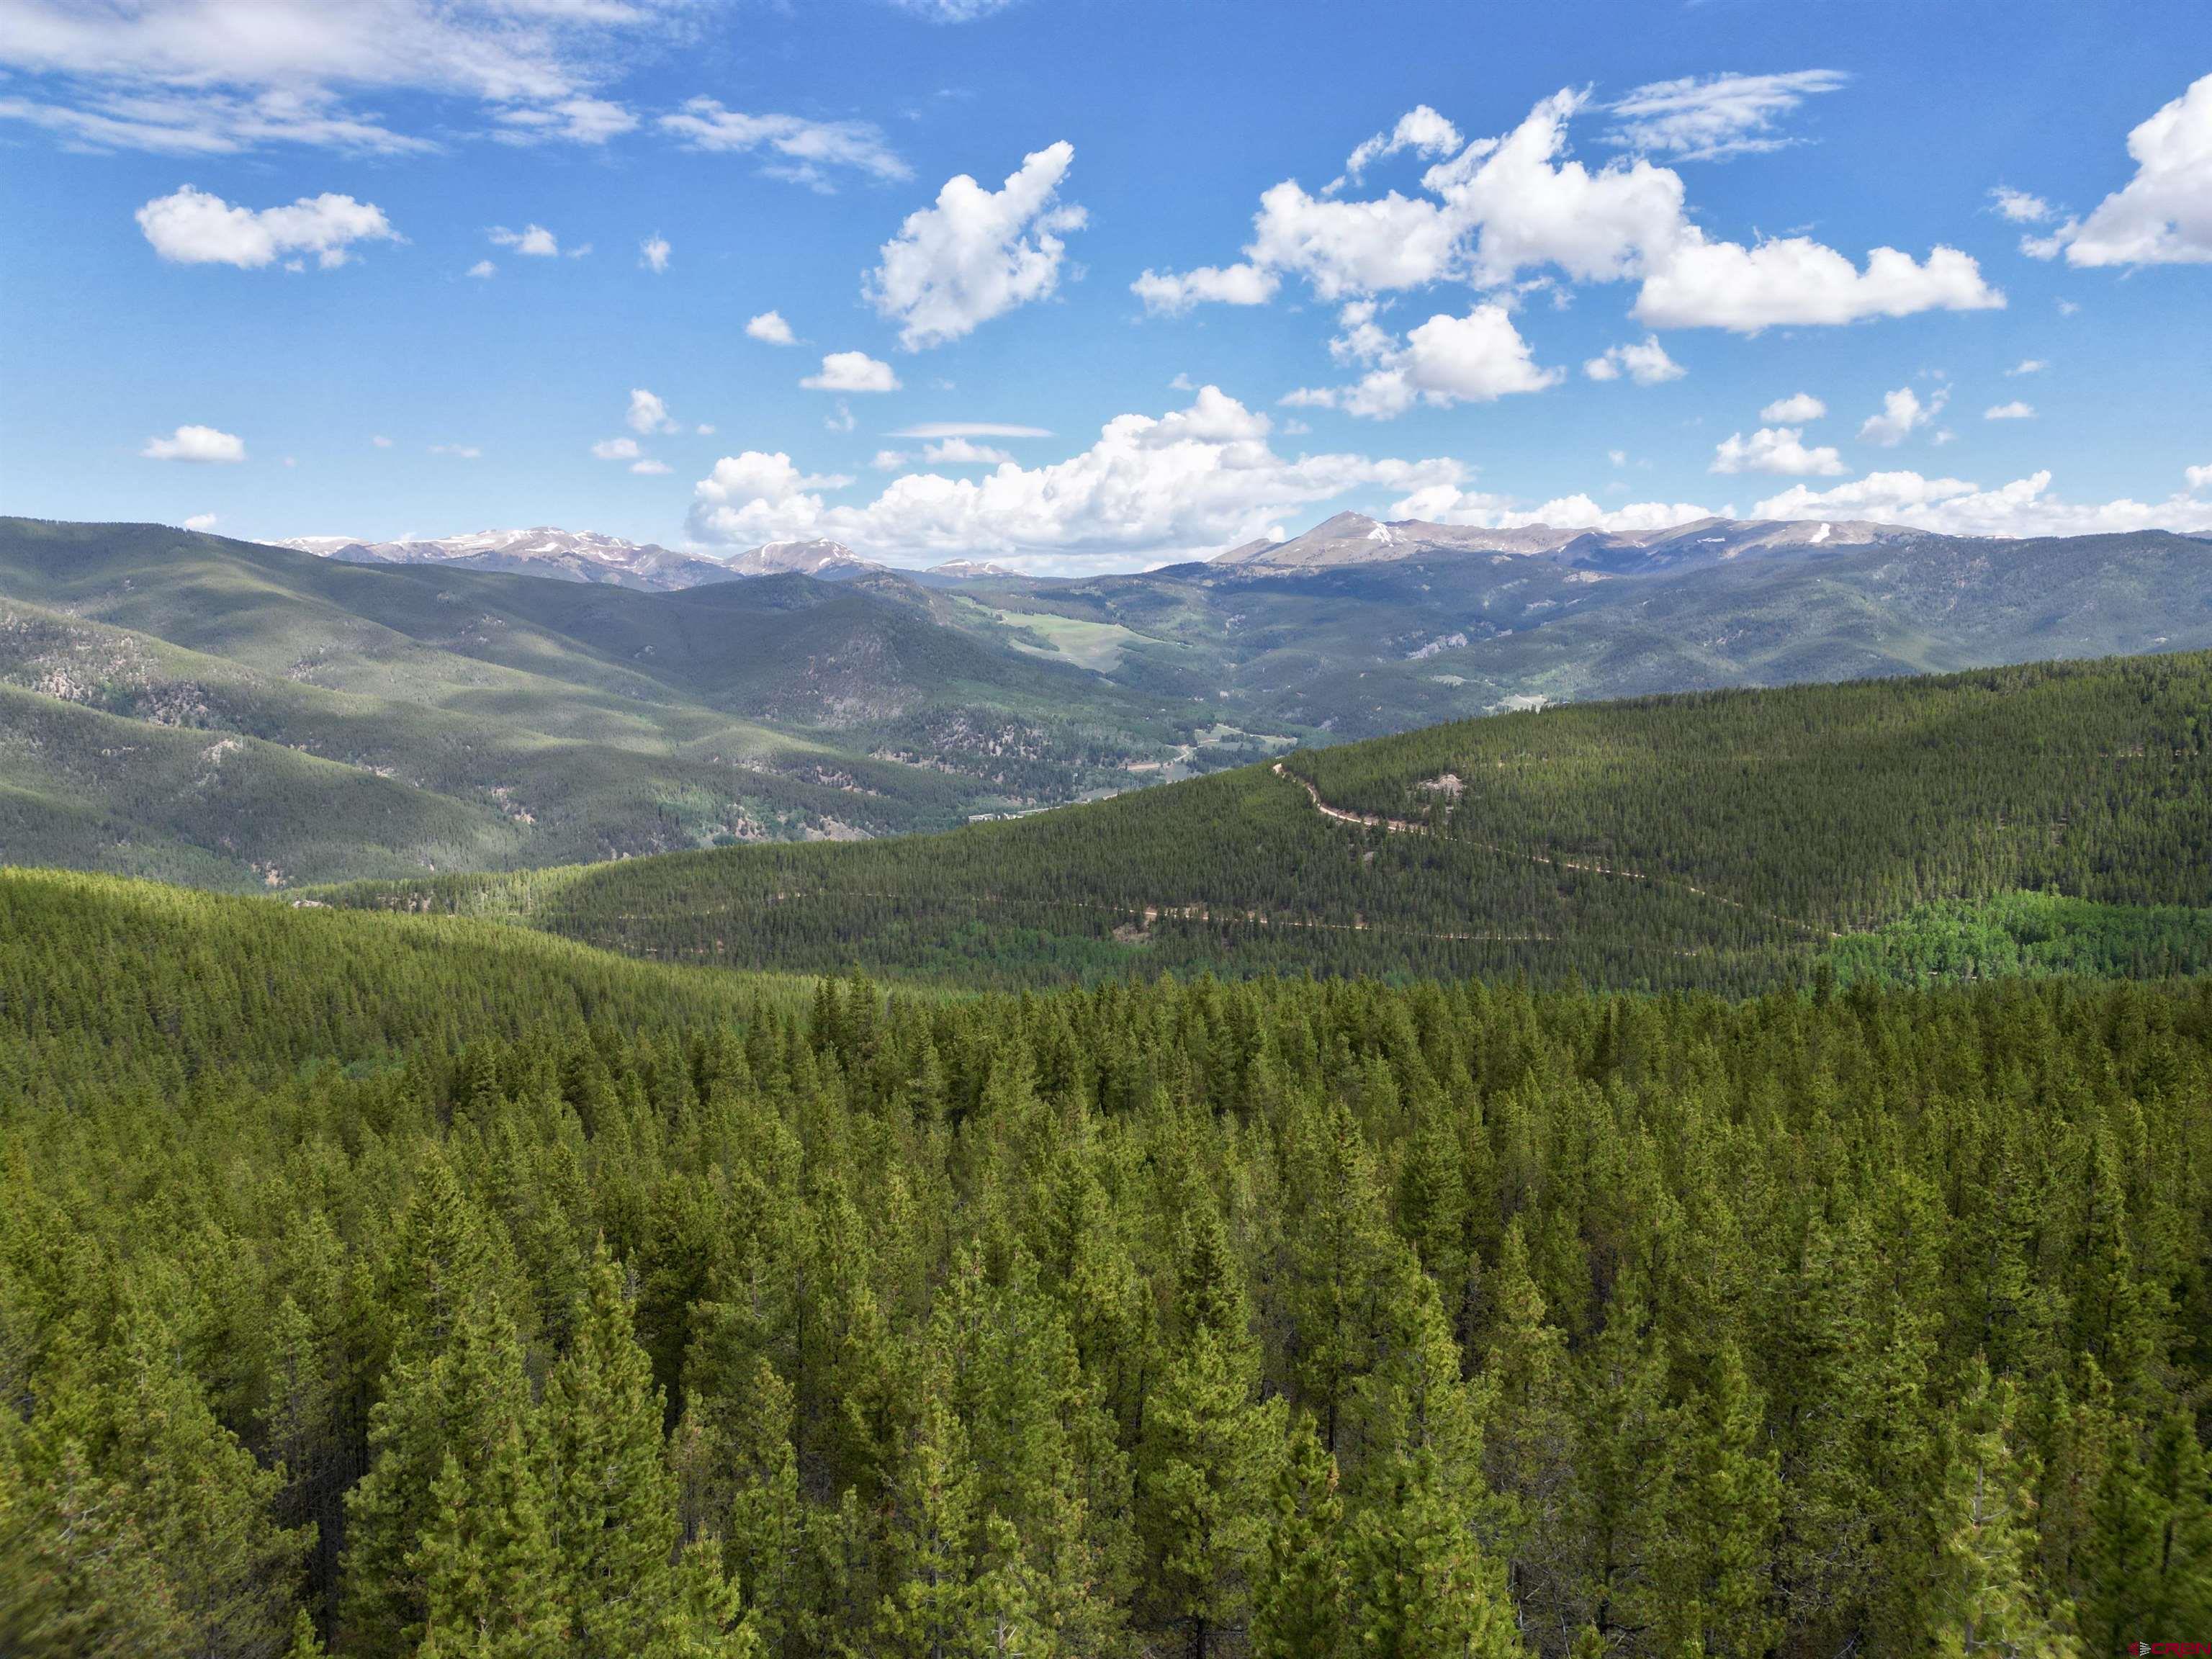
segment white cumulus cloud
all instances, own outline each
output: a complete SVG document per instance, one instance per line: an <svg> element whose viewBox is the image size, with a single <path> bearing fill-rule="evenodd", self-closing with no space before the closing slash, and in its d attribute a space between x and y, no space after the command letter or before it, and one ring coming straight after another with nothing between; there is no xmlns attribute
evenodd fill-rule
<svg viewBox="0 0 2212 1659"><path fill-rule="evenodd" d="M1710 509L1696 504L1650 501L1630 503L1615 509L1604 508L1585 492L1555 498L1534 506L1523 506L1510 496L1447 486L1432 486L1416 490L1390 507L1392 517L1495 529L1520 528L1534 526L1631 532L1666 529L1712 516Z"/></svg>
<svg viewBox="0 0 2212 1659"><path fill-rule="evenodd" d="M2036 412L2032 405L2023 401L2014 400L1985 409L1984 418L1990 421L2026 420L2034 418Z"/></svg>
<svg viewBox="0 0 2212 1659"><path fill-rule="evenodd" d="M1085 210L1057 202L1057 191L1073 160L1073 146L1062 140L1029 155L997 191L988 191L967 174L956 175L940 189L933 206L909 214L896 236L881 249L880 263L866 281L866 292L880 313L901 325L901 345L913 351L963 337L986 320L1053 294L1059 282L1065 249L1061 235L1085 224Z"/></svg>
<svg viewBox="0 0 2212 1659"><path fill-rule="evenodd" d="M1280 284L1277 273L1243 263L1223 267L1199 267L1182 273L1161 273L1147 268L1130 286L1150 313L1177 315L1204 301L1246 306L1264 304L1273 297Z"/></svg>
<svg viewBox="0 0 2212 1659"><path fill-rule="evenodd" d="M630 460L639 459L641 452L635 440L625 436L596 442L591 447L591 453L595 458L605 460Z"/></svg>
<svg viewBox="0 0 2212 1659"><path fill-rule="evenodd" d="M1589 379L1603 381L1614 380L1625 373L1638 385L1654 385L1683 377L1687 372L1670 358L1655 335L1642 342L1613 346L1601 356L1585 362L1584 371Z"/></svg>
<svg viewBox="0 0 2212 1659"><path fill-rule="evenodd" d="M2055 216L2049 202L2031 193L1999 185L1990 191L1991 210L2014 223L2040 223Z"/></svg>
<svg viewBox="0 0 2212 1659"><path fill-rule="evenodd" d="M753 340L780 346L790 346L797 343L797 338L789 325L778 311L773 309L750 317L744 326L744 333Z"/></svg>
<svg viewBox="0 0 2212 1659"><path fill-rule="evenodd" d="M1808 393L1801 392L1770 403L1759 411L1760 421L1771 425L1802 425L1826 416L1828 408L1822 401Z"/></svg>
<svg viewBox="0 0 2212 1659"><path fill-rule="evenodd" d="M236 464L247 459L245 444L240 437L206 425L190 424L179 426L171 436L149 438L140 453L146 459L204 464Z"/></svg>
<svg viewBox="0 0 2212 1659"><path fill-rule="evenodd" d="M667 270L672 251L671 244L662 236L655 234L640 244L641 264L656 274L664 273Z"/></svg>
<svg viewBox="0 0 2212 1659"><path fill-rule="evenodd" d="M2212 489L2212 463L2199 466L2191 466L2185 469L2185 479L2188 489L2191 491Z"/></svg>
<svg viewBox="0 0 2212 1659"><path fill-rule="evenodd" d="M2178 495L2155 504L2124 498L2100 503L2070 503L2051 493L2051 472L2042 470L1992 489L1954 477L1928 478L1913 471L1880 472L1822 491L1799 484L1755 506L1755 516L1790 519L1867 518L1948 534L2006 537L2086 535L2161 529L2193 532L2212 530L2212 504Z"/></svg>
<svg viewBox="0 0 2212 1659"><path fill-rule="evenodd" d="M365 240L401 240L380 208L347 195L329 193L258 211L236 205L187 184L168 196L151 199L137 210L136 219L147 240L163 259L179 264L223 264L247 269L264 267L288 255L313 254L323 269L346 264L353 245Z"/></svg>
<svg viewBox="0 0 2212 1659"><path fill-rule="evenodd" d="M1331 342L1331 352L1340 360L1375 365L1358 383L1331 394L1292 394L1286 403L1334 404L1358 416L1387 420L1420 404L1444 407L1546 389L1564 379L1564 370L1540 368L1503 303L1485 301L1462 316L1435 314L1399 340L1376 324L1372 302L1356 302L1346 307L1340 318L1346 331Z"/></svg>
<svg viewBox="0 0 2212 1659"><path fill-rule="evenodd" d="M795 538L816 533L814 527L826 513L822 493L843 488L853 481L845 475L810 475L803 473L785 453L747 452L718 459L708 477L696 483L690 521L691 534L706 542L742 547L780 538Z"/></svg>
<svg viewBox="0 0 2212 1659"><path fill-rule="evenodd" d="M1785 427L1762 427L1747 437L1734 433L1717 445L1709 470L1717 474L1730 475L1748 472L1762 472L1790 476L1839 476L1846 470L1838 451L1832 447L1809 447L1803 445L1802 429Z"/></svg>
<svg viewBox="0 0 2212 1659"><path fill-rule="evenodd" d="M556 234L544 227L533 223L519 232L502 227L494 227L486 233L495 245L510 248L524 256L549 258L558 256L559 249Z"/></svg>
<svg viewBox="0 0 2212 1659"><path fill-rule="evenodd" d="M479 260L469 269L466 274L471 278L480 280L489 280L496 276L498 268L494 262L487 258Z"/></svg>
<svg viewBox="0 0 2212 1659"><path fill-rule="evenodd" d="M864 506L829 506L824 495L845 481L805 477L786 455L726 457L698 488L690 526L700 541L740 546L779 538L828 535L880 557L921 561L963 553L1054 561L1061 568L1107 558L1124 565L1133 556L1170 556L1224 547L1266 532L1302 507L1363 489L1407 491L1461 483L1465 469L1449 459L1412 461L1347 454L1284 456L1271 446L1269 420L1212 386L1201 387L1188 407L1158 416L1127 413L1106 423L1094 445L1061 461L1032 468L1004 462L980 478L918 471L896 477Z"/></svg>
<svg viewBox="0 0 2212 1659"><path fill-rule="evenodd" d="M218 522L218 515L213 513L204 513L187 517L184 521L184 527L188 530L201 532L206 532L213 530Z"/></svg>
<svg viewBox="0 0 2212 1659"><path fill-rule="evenodd" d="M902 385L890 364L871 357L862 351L854 350L825 354L817 374L803 379L799 384L808 389L848 393L883 393L898 391Z"/></svg>
<svg viewBox="0 0 2212 1659"><path fill-rule="evenodd" d="M1389 132L1376 134L1358 145L1345 161L1344 176L1333 183L1324 193L1332 194L1347 182L1357 182L1370 164L1409 149L1432 160L1462 149L1466 141L1453 123L1425 103L1403 114Z"/></svg>
<svg viewBox="0 0 2212 1659"><path fill-rule="evenodd" d="M965 437L951 437L927 446L919 458L923 464L935 465L997 465L1013 461L1015 458L1007 451L994 447L980 445Z"/></svg>
<svg viewBox="0 0 2212 1659"><path fill-rule="evenodd" d="M1948 391L1939 389L1925 405L1911 387L1902 387L1886 393L1882 410L1865 421L1859 429L1859 438L1890 448L1901 443L1911 432L1931 423L1948 401Z"/></svg>
<svg viewBox="0 0 2212 1659"><path fill-rule="evenodd" d="M2004 303L1966 253L1938 245L1922 260L1893 247L1875 247L1863 264L1802 235L1741 243L1713 238L1690 219L1682 176L1641 154L1594 170L1569 154L1568 125L1589 100L1567 89L1541 100L1510 133L1471 142L1425 171L1419 196L1389 192L1365 200L1312 195L1291 179L1263 191L1241 266L1202 267L1207 278L1188 283L1173 273L1149 272L1140 291L1157 309L1172 309L1212 297L1249 301L1265 274L1301 278L1319 299L1334 301L1452 281L1496 290L1546 272L1574 283L1632 281L1640 283L1633 313L1649 326L1712 326L1747 333L1784 325L1832 325L1936 309L1988 309ZM1713 133L1735 121L1738 137L1753 142L1738 113L1759 101L1741 87L1746 102L1712 97L1697 106Z"/></svg>
<svg viewBox="0 0 2212 1659"><path fill-rule="evenodd" d="M634 388L629 392L626 422L632 430L642 434L678 430L678 423L672 419L664 399L645 388Z"/></svg>
<svg viewBox="0 0 2212 1659"><path fill-rule="evenodd" d="M1987 284L1970 255L1940 245L1923 262L1896 248L1876 247L1862 270L1837 251L1802 237L1776 238L1751 245L1709 241L1696 227L1687 227L1679 242L1645 280L1634 309L1638 319L1657 326L1714 326L1748 334L1785 325L1838 325L1878 317L1900 317L1932 310L2002 309L2004 295Z"/></svg>
<svg viewBox="0 0 2212 1659"><path fill-rule="evenodd" d="M2036 257L2052 258L2062 252L2073 266L2101 266L2212 261L2212 74L2207 74L2130 131L2126 145L2137 173L2122 189L2106 197L2084 220L2069 220L2047 237L2024 240L2023 248Z"/></svg>

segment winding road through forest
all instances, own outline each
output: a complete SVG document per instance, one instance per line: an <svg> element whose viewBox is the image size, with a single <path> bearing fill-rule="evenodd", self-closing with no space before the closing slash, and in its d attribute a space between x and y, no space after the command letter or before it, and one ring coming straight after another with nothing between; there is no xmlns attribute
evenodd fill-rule
<svg viewBox="0 0 2212 1659"><path fill-rule="evenodd" d="M1706 890L1680 878L1652 875L1643 871L1594 861L1583 862L1469 837L1461 838L1505 857L1522 859L1559 869L1610 876L1676 889L1795 927L1815 937L1840 939L1842 934ZM1278 762L1273 763L1272 772L1300 785L1316 812L1331 820L1403 834L1433 834L1431 825L1409 820L1339 808L1324 800L1316 785Z"/></svg>

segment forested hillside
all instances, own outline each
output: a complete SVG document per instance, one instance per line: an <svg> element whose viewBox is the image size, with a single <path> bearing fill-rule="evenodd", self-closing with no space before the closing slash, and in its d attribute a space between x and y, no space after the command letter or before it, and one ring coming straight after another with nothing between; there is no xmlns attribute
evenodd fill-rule
<svg viewBox="0 0 2212 1659"><path fill-rule="evenodd" d="M0 518L0 862L66 865L239 889L435 870L528 867L750 840L902 833L1138 782L1175 757L1205 767L1213 709L1171 712L1070 665L1042 662L932 621L922 590L886 576L881 590L778 576L667 596L471 570L338 565L301 552L147 525L58 525Z"/></svg>
<svg viewBox="0 0 2212 1659"><path fill-rule="evenodd" d="M1582 701L1732 686L1769 685L2212 646L2212 569L2201 539L2166 533L1997 539L1890 532L1875 544L1702 550L1753 526L1718 521L1686 535L1691 556L1649 560L1570 547L1556 556L1528 556L1433 544L1479 533L1438 526L1393 525L1381 556L1297 569L1212 563L1059 584L966 584L967 609L994 611L1043 635L1076 636L1115 650L1112 677L1127 686L1206 699L1255 731L1313 731L1359 739L1547 700ZM1374 549L1375 521L1346 514L1344 541Z"/></svg>
<svg viewBox="0 0 2212 1659"><path fill-rule="evenodd" d="M1825 959L1841 974L1907 977L2071 968L2156 975L2212 966L2203 917L2212 891L2212 656L2186 654L1985 671L1948 677L1705 694L1510 714L1290 756L1286 761L1013 823L866 846L744 848L499 878L431 880L340 890L337 902L499 915L649 957L836 973L848 966L968 984L1036 985L1172 969L1439 975L1528 973L1541 981L1745 990L1808 979ZM2081 904L2028 913L2008 895L2059 894ZM1940 952L1919 939L1931 927L1951 939Z"/></svg>
<svg viewBox="0 0 2212 1659"><path fill-rule="evenodd" d="M1445 526L1382 527L1352 518L1351 544L1391 556L1308 568L1212 563L1062 582L992 575L935 586L878 568L830 583L783 573L661 593L442 565L361 565L157 526L0 522L0 861L60 865L240 889L604 862L696 848L927 832L1275 757L1288 748L1387 734L1533 703L1943 670L2045 658L2212 645L2212 580L2202 540L2162 533L2001 542L1893 532L1869 546L1734 544L1751 527L1713 521L1657 556L1577 543L1540 556L1420 541L1481 537Z"/></svg>
<svg viewBox="0 0 2212 1659"><path fill-rule="evenodd" d="M2212 1522L2203 1443L2212 1310L2203 1180L2212 1157L2212 991L2075 981L1663 1000L1501 986L1213 981L924 1002L854 980L793 999L781 987L609 959L510 928L311 911L75 878L9 875L0 896L0 1649L11 1656L1568 1656L2098 1655L2212 1627Z"/></svg>

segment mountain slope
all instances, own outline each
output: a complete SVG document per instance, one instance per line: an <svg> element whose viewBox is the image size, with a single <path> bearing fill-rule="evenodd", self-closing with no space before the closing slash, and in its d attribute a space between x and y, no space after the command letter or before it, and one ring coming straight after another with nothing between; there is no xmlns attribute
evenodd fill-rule
<svg viewBox="0 0 2212 1659"><path fill-rule="evenodd" d="M1059 583L975 573L929 584L869 568L827 581L789 572L662 592L437 565L363 565L156 527L0 524L0 683L149 728L138 734L44 710L46 754L17 744L0 778L15 805L0 854L240 886L426 872L564 865L738 842L895 835L1028 811L1275 757L1293 744L1354 739L1545 702L1961 669L1989 663L2212 646L2212 566L2201 539L2156 534L2009 542L1901 534L1872 527L1702 524L1642 537L1393 525L1346 516L1299 538L1317 546L1393 538L1389 557L1322 557L1287 568L1246 562ZM218 824L196 792L197 754L225 735L362 770L420 799L347 847L344 825L301 836L330 786L249 744L235 772L292 779ZM99 752L137 745L173 759L143 775L118 776ZM1841 534L1893 537L1838 548Z"/></svg>
<svg viewBox="0 0 2212 1659"><path fill-rule="evenodd" d="M2212 655L2191 654L1604 704L1504 716L1292 756L1284 762L1005 824L859 847L740 848L508 878L454 879L343 890L338 902L507 915L582 940L663 958L820 971L849 964L961 982L1036 983L1138 969L1578 974L1613 985L1756 987L1799 976L1843 936L1883 927L1930 902L1976 902L2044 888L2104 904L2212 908Z"/></svg>
<svg viewBox="0 0 2212 1659"><path fill-rule="evenodd" d="M575 532L549 526L484 532L447 538L377 543L334 535L288 538L269 544L346 563L417 564L540 575L586 583L602 583L649 591L669 591L747 574L720 562L594 532Z"/></svg>
<svg viewBox="0 0 2212 1659"><path fill-rule="evenodd" d="M452 568L364 567L155 526L59 526L0 520L0 684L131 724L130 732L46 710L47 751L34 767L22 744L0 775L18 809L0 857L162 873L213 884L260 885L272 864L292 879L609 858L755 836L897 833L1140 780L1122 761L1175 752L1182 735L1155 707L1072 666L1040 663L935 623L929 597L891 577L830 586L789 575L666 595ZM308 844L277 827L320 811L318 787L212 826L191 790L186 757L224 734L298 750L425 797L415 811L379 819L419 828L340 854L346 818ZM175 769L117 778L98 751L133 746L179 756ZM112 830L70 833L86 812L113 818Z"/></svg>
<svg viewBox="0 0 2212 1659"><path fill-rule="evenodd" d="M1360 738L1546 701L1926 672L2067 656L2212 647L2212 568L2200 540L2160 532L2014 541L1931 536L1840 525L1816 543L1820 526L1694 525L1639 547L1633 538L1577 538L1565 532L1392 526L1345 514L1301 539L1362 546L1373 529L1407 532L1383 557L1317 558L1280 568L1247 560L1018 590L971 589L970 603L1132 631L1112 678L1164 696L1204 696L1250 728ZM1420 542L1411 528L1466 538L1468 546ZM1844 532L1888 537L1860 546L1838 544Z"/></svg>
<svg viewBox="0 0 2212 1659"><path fill-rule="evenodd" d="M1285 574L1365 566L1450 553L1492 553L1549 557L1578 567L1646 572L1714 563L1749 554L1877 544L1914 539L1919 533L1904 527L1867 521L1735 520L1711 517L1644 531L1599 531L1535 524L1505 530L1413 520L1384 522L1347 511L1286 542L1252 542L1217 557L1209 567L1231 574Z"/></svg>

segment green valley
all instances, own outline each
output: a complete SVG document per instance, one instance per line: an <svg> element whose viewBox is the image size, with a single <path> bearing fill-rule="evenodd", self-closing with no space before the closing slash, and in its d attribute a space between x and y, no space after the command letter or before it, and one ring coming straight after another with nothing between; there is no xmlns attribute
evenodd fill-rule
<svg viewBox="0 0 2212 1659"><path fill-rule="evenodd" d="M158 526L0 522L0 693L17 713L0 727L0 860L143 873L228 889L564 866L721 845L880 838L1019 814L1352 739L1549 703L2212 645L2212 582L2201 540L2163 533L2001 543L1857 528L1863 544L1812 545L1802 527L1708 522L1649 544L1587 537L1536 552L1498 550L1514 536L1345 517L1254 557L1068 582L983 574L922 580L845 558L835 580L771 573L664 592L431 563L354 564Z"/></svg>

